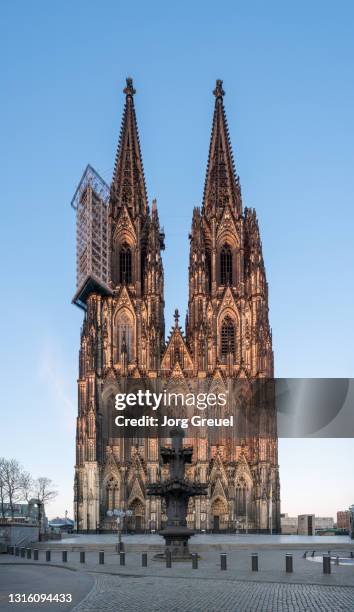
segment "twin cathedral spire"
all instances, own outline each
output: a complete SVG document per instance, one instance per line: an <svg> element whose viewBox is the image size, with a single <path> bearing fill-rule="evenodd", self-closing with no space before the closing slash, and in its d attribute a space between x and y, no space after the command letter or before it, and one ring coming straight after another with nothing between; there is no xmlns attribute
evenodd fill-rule
<svg viewBox="0 0 354 612"><path fill-rule="evenodd" d="M221 80L217 80L214 91L215 103L202 207L194 209L190 237L189 298L185 334L178 325L178 333L173 329L166 345L164 339L164 307L162 250L164 246L164 235L161 229L155 200L150 213L148 203L134 101L135 90L129 77L124 92L126 97L109 201L109 230L111 245L111 287L116 296L124 287L133 305L133 330L125 330L124 338L131 361L143 371L169 369L178 360L194 372L213 372L218 367L234 374L243 372L249 375L273 375L273 361L271 335L268 320L267 286L257 219L254 210L243 210L240 183L235 167L224 105L224 92Z"/></svg>
<svg viewBox="0 0 354 612"><path fill-rule="evenodd" d="M239 178L236 173L224 105L224 92L221 80L217 80L214 91L215 103L202 207L193 210L190 238L189 277L189 296L185 332L178 324L173 327L169 337L165 342L164 303L164 273L161 252L164 248L164 233L160 225L156 201L149 208L134 101L133 79L127 78L125 90L125 103L111 187L107 189L107 221L102 223L107 230L108 272L107 281L97 285L97 273L87 281L77 303L84 306L89 320L95 291L101 295L105 335L102 341L105 348L101 361L105 372L111 367L119 374L129 374L135 369L142 374L153 372L169 373L178 363L186 375L212 375L218 369L229 376L273 376L272 338L268 320L268 292L257 218L254 210L243 208ZM84 252L78 258L78 267L83 258Z"/></svg>

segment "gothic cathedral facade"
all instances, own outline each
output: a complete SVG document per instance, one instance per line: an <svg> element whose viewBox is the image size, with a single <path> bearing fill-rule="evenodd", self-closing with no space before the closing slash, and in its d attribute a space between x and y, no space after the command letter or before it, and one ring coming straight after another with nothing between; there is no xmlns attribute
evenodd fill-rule
<svg viewBox="0 0 354 612"><path fill-rule="evenodd" d="M84 207L90 189L98 199L92 215L97 225L79 254L78 266L87 261L88 252L101 254L101 269L95 263L81 276L75 300L85 311L80 344L74 504L76 527L80 531L112 530L114 525L107 511L115 509L131 510L132 516L126 519L126 528L133 531L157 531L164 525L165 510L162 502L146 495L147 485L166 477L159 459L159 441L155 438L129 440L116 436L112 420L115 394L124 390L127 377L136 381L137 388L148 388L160 375L170 382L200 379L212 390L225 390L237 380L245 390L254 380L274 377L272 339L268 316L268 290L256 211L243 207L239 179L235 170L225 111L222 81L216 81L214 114L202 207L193 210L190 238L189 297L185 328L183 333L177 314L169 337L165 341L164 304L164 273L161 252L164 248L164 234L160 226L156 202L148 203L134 102L132 79L127 79L124 111L112 183L106 190L106 210L103 203L104 197L91 180L84 183L79 195L80 205ZM276 427L272 424L266 436L246 434L229 436L223 433L216 443L197 433L184 442L193 446L193 462L188 468L188 478L208 484L208 496L190 500L187 525L195 530L218 531L280 532L280 492ZM241 416L244 409L242 398L234 406ZM83 207L81 217L87 219L87 212ZM83 230L79 228L78 233L82 241Z"/></svg>

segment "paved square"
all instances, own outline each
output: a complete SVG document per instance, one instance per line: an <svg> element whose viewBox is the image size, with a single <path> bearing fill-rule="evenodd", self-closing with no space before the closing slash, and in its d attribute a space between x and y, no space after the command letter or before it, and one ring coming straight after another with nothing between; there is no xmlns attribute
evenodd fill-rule
<svg viewBox="0 0 354 612"><path fill-rule="evenodd" d="M70 612L131 611L168 612L172 611L191 612L235 611L240 612L301 612L305 611L354 612L354 565L332 566L332 574L323 575L322 564L303 558L303 550L296 549L288 550L293 556L294 570L291 574L285 573L285 550L273 549L259 549L259 572L251 572L251 550L240 549L227 552L227 571L220 570L220 550L200 551L199 569L192 569L191 563L173 563L171 568L167 568L164 561L154 561L154 551L148 551L148 567L142 567L142 552L126 552L124 566L120 565L119 555L112 551L105 551L103 566L99 564L98 550L86 551L84 564L80 562L79 550L68 550L68 563L62 563L62 550L51 550L51 562L45 561L45 550L39 550L39 561L25 559L11 555L0 555L0 611L7 612L12 609ZM8 604L10 592L31 593L73 593L73 604Z"/></svg>
<svg viewBox="0 0 354 612"><path fill-rule="evenodd" d="M161 578L127 578L103 575L96 578L96 584L84 601L74 608L74 612L118 611L141 611L146 610L160 612L216 612L220 611L255 612L299 611L310 610L316 612L354 611L354 588L280 584L275 583L236 582L220 580L208 580L198 579L191 581L187 579Z"/></svg>

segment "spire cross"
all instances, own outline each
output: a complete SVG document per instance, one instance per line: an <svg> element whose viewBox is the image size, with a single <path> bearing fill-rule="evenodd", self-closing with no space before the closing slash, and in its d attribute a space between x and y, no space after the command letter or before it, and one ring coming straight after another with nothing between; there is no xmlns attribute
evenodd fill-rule
<svg viewBox="0 0 354 612"><path fill-rule="evenodd" d="M225 94L225 92L222 87L223 81L219 79L217 79L216 82L216 86L214 90L213 91L214 96L217 98L222 98Z"/></svg>
<svg viewBox="0 0 354 612"><path fill-rule="evenodd" d="M133 96L136 92L136 91L133 86L133 79L129 77L127 78L126 79L126 86L123 91L127 96Z"/></svg>
<svg viewBox="0 0 354 612"><path fill-rule="evenodd" d="M179 313L178 309L175 309L174 316L175 322L175 326L178 327L179 319Z"/></svg>

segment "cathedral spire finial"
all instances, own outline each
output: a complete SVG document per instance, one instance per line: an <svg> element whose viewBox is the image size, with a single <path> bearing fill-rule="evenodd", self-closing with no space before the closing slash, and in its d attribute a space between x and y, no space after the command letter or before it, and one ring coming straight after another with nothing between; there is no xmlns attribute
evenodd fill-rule
<svg viewBox="0 0 354 612"><path fill-rule="evenodd" d="M213 91L214 96L218 99L219 98L223 98L224 94L225 96L225 91L224 91L222 86L223 82L221 79L217 79L216 82L216 86L214 90Z"/></svg>
<svg viewBox="0 0 354 612"><path fill-rule="evenodd" d="M126 86L123 91L124 94L126 94L126 96L133 96L136 92L136 91L133 86L133 80L131 77L127 77L126 80Z"/></svg>
<svg viewBox="0 0 354 612"><path fill-rule="evenodd" d="M175 323L175 327L177 328L179 323L179 311L176 307L174 314Z"/></svg>

